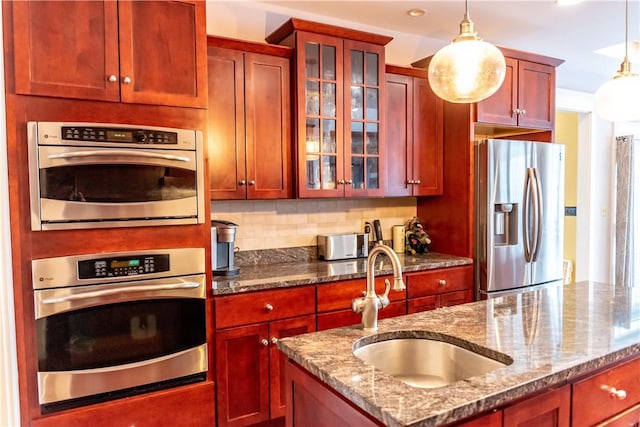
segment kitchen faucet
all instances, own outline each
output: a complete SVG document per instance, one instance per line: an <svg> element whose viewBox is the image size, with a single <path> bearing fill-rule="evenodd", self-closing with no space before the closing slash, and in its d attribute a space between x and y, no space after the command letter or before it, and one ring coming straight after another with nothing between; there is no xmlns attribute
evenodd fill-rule
<svg viewBox="0 0 640 427"><path fill-rule="evenodd" d="M388 296L391 287L388 279L385 280L385 293L381 296L375 294L375 261L378 254L383 253L387 255L390 259L393 267L394 282L393 287L393 291L401 291L406 288L402 279L402 270L399 258L392 248L386 245L380 243L375 245L369 253L367 261L367 288L364 297L352 299L352 308L355 313L362 313L362 323L365 330L372 331L377 330L378 312L390 303Z"/></svg>

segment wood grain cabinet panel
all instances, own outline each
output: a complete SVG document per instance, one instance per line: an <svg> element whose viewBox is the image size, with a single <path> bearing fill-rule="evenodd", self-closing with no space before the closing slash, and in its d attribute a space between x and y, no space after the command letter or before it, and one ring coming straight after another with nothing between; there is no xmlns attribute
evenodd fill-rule
<svg viewBox="0 0 640 427"><path fill-rule="evenodd" d="M16 90L18 94L172 106L207 108L206 65L206 28L204 3L196 0L168 1L131 1L121 0L84 2L70 1L28 1L12 2L14 39Z"/></svg>
<svg viewBox="0 0 640 427"><path fill-rule="evenodd" d="M385 165L386 177L385 196L425 196L442 194L443 164L443 101L432 92L428 83L425 70L399 67L386 65L386 103L385 107L386 121L386 158Z"/></svg>
<svg viewBox="0 0 640 427"><path fill-rule="evenodd" d="M473 301L473 266L468 265L466 266L438 269L407 274L407 293L408 299L407 304L409 313L413 313L430 310L443 307L461 304Z"/></svg>
<svg viewBox="0 0 640 427"><path fill-rule="evenodd" d="M503 410L503 425L513 427L569 427L570 423L571 401L571 387L567 385L559 389L550 391L527 399L519 403L508 407ZM575 426L584 425L574 423Z"/></svg>
<svg viewBox="0 0 640 427"><path fill-rule="evenodd" d="M231 41L208 37L209 125L209 162L211 200L258 199L283 199L292 197L292 162L290 79L290 61L288 57L270 55L217 46L227 46ZM237 41L237 46L258 50L260 47ZM277 52L283 55L291 52Z"/></svg>

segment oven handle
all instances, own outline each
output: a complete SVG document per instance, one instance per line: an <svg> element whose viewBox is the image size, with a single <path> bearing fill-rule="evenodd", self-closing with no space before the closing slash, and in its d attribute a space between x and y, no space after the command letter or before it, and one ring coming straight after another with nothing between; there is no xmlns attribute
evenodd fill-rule
<svg viewBox="0 0 640 427"><path fill-rule="evenodd" d="M181 289L189 289L198 288L201 284L194 282L186 282L184 283L157 285L146 285L121 287L92 291L54 298L46 298L41 301L42 304L54 304L85 299L124 293L147 291L155 291Z"/></svg>
<svg viewBox="0 0 640 427"><path fill-rule="evenodd" d="M159 159L186 162L190 161L189 157L166 154L153 153L142 151L138 152L129 150L90 150L88 151L74 151L48 155L48 159L69 159L81 157L100 157L121 156Z"/></svg>

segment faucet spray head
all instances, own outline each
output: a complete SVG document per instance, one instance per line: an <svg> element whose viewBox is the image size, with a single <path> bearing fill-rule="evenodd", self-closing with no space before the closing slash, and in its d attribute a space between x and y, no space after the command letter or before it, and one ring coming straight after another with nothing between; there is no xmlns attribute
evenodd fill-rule
<svg viewBox="0 0 640 427"><path fill-rule="evenodd" d="M406 289L406 287L402 279L402 277L398 278L394 278L393 285L392 289L395 291L401 291Z"/></svg>

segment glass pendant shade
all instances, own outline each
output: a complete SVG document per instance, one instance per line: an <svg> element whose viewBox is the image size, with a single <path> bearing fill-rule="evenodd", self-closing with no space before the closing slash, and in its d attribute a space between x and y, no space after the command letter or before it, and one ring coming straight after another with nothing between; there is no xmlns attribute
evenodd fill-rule
<svg viewBox="0 0 640 427"><path fill-rule="evenodd" d="M475 103L487 98L496 92L504 81L506 66L504 57L501 51L491 44L475 38L470 39L456 40L438 51L432 58L428 68L428 77L430 85L435 94L444 100L455 103Z"/></svg>
<svg viewBox="0 0 640 427"><path fill-rule="evenodd" d="M617 76L603 84L596 92L595 97L595 105L596 113L604 119L614 122L620 122L640 120L640 76L630 73L627 75L621 75Z"/></svg>

